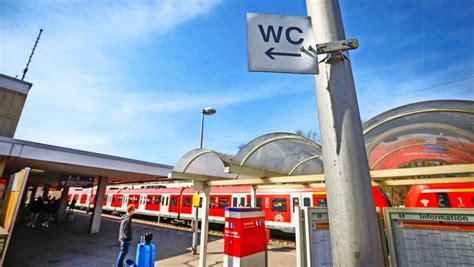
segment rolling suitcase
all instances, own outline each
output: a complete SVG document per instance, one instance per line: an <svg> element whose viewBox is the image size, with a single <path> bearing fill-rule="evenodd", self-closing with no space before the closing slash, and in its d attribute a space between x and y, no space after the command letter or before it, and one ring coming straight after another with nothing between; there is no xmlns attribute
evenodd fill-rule
<svg viewBox="0 0 474 267"><path fill-rule="evenodd" d="M137 245L136 257L136 261L137 267L154 267L155 257L155 245L150 243L152 236L152 235L147 233L147 234L141 236L141 243ZM151 235L149 236L146 235Z"/></svg>

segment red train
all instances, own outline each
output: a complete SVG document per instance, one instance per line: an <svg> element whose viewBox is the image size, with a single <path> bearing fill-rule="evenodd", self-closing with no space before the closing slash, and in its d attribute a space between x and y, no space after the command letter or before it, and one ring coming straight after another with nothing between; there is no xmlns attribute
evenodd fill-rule
<svg viewBox="0 0 474 267"><path fill-rule="evenodd" d="M195 192L193 188L189 187L164 188L154 185L144 185L141 189L119 188L108 188L102 205L104 210L109 211L124 212L127 205L131 204L135 205L137 214L156 216L163 218L186 220L192 220L192 197ZM302 206L323 207L327 205L325 188L309 188L307 189L291 189L257 190L256 197L256 205L262 208L265 213L267 227L286 231L293 231L292 223L295 219L295 207ZM405 207L474 208L474 183L466 184L448 184L413 186L408 193ZM251 190L250 186L235 186L233 187L215 187L211 188L209 208L209 222L224 223L224 207L250 206ZM95 191L90 189L71 188L68 199L75 198L77 202L76 206L82 208L94 205ZM373 187L375 206L381 208L390 207L390 203L383 192L377 187Z"/></svg>

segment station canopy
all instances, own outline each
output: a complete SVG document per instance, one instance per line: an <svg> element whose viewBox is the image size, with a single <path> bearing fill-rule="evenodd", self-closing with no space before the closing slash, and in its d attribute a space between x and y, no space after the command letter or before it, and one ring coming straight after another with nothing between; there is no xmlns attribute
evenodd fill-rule
<svg viewBox="0 0 474 267"><path fill-rule="evenodd" d="M474 101L443 100L441 101L429 101L411 104L399 107L378 115L364 124L364 133L370 168L374 170L413 167L474 163Z"/></svg>
<svg viewBox="0 0 474 267"><path fill-rule="evenodd" d="M173 169L174 173L196 174L201 175L235 179L240 179L249 178L255 176L285 176L323 173L322 151L320 145L302 136L291 133L271 133L259 137L253 140L241 148L239 152L234 156L229 155L205 149L196 149L187 153L180 158Z"/></svg>

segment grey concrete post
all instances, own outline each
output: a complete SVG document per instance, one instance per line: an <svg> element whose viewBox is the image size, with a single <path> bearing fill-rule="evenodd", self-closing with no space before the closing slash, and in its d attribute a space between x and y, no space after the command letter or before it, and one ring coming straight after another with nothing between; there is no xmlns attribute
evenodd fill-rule
<svg viewBox="0 0 474 267"><path fill-rule="evenodd" d="M256 208L256 190L255 186L251 186L251 206L252 208Z"/></svg>
<svg viewBox="0 0 474 267"><path fill-rule="evenodd" d="M68 201L67 202L67 197L69 190L69 186L68 188L67 186L63 188L61 196L61 199L58 211L58 221L66 221L67 216L66 216Z"/></svg>
<svg viewBox="0 0 474 267"><path fill-rule="evenodd" d="M99 177L97 191L96 190L95 202L92 215L91 218L89 230L89 233L99 233L100 229L101 218L102 210L102 203L104 199L107 185L108 181L108 177Z"/></svg>
<svg viewBox="0 0 474 267"><path fill-rule="evenodd" d="M43 194L42 196L43 200L47 199L48 197L50 186L50 184L45 184L43 187Z"/></svg>
<svg viewBox="0 0 474 267"><path fill-rule="evenodd" d="M36 186L32 186L32 188L28 202L29 202L30 205L35 199L35 196L37 192L38 187Z"/></svg>
<svg viewBox="0 0 474 267"><path fill-rule="evenodd" d="M209 218L208 220L209 210L210 192L210 188L205 183L203 190L199 190L204 193L203 202L202 208L204 209L203 212L203 216L201 226L200 251L199 266L202 267L206 267L207 248L208 238Z"/></svg>
<svg viewBox="0 0 474 267"><path fill-rule="evenodd" d="M332 55L329 59L319 65L319 73L316 77L316 88L321 136L327 192L330 230L333 260L333 266L383 266L384 262L371 185L368 164L350 60L346 56L338 55ZM308 14L311 18L316 44L346 39L338 0L306 0Z"/></svg>

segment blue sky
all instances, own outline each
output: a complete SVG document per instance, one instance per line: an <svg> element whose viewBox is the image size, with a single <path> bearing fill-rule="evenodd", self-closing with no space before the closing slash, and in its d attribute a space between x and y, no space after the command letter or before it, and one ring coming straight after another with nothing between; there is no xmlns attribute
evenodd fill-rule
<svg viewBox="0 0 474 267"><path fill-rule="evenodd" d="M27 0L2 0L0 4L0 73L13 76L21 74L39 29L43 28L44 32L26 79L34 84L27 101L16 134L16 138L173 165L181 155L199 146L200 108L214 106L218 114L206 118L204 147L235 155L238 146L266 133L278 131L319 130L313 75L251 73L247 71L245 12L302 16L306 14L304 0L246 0L210 1L187 0L137 1ZM359 38L360 46L351 56L362 119L367 120L384 111L404 104L433 99L474 99L474 6L471 0L406 0L360 1L340 0L347 38Z"/></svg>

